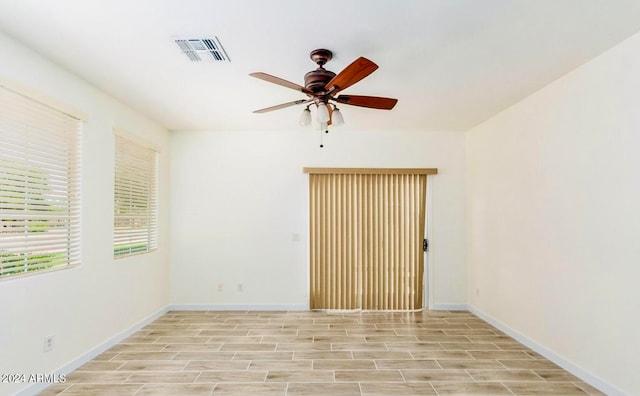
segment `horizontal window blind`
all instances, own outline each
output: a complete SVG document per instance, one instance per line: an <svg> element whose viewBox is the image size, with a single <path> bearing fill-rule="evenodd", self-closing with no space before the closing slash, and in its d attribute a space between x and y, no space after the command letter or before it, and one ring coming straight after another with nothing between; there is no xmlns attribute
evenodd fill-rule
<svg viewBox="0 0 640 396"><path fill-rule="evenodd" d="M136 254L149 252L157 248L157 153L154 149L117 132L115 138L115 173L114 196L114 257L121 257Z"/></svg>
<svg viewBox="0 0 640 396"><path fill-rule="evenodd" d="M82 123L77 119L53 108L0 85L0 278L79 264L80 260L80 138Z"/></svg>

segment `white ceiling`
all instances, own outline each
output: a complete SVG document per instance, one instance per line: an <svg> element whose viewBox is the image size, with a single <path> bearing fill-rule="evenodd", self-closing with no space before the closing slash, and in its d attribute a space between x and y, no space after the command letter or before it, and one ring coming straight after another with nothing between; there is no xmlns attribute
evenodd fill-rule
<svg viewBox="0 0 640 396"><path fill-rule="evenodd" d="M341 106L350 129L465 130L494 115L640 30L640 0L325 0L321 1L275 0L0 0L0 30L173 130L267 130L296 128L302 105L263 114L252 114L253 110L306 97L298 92L247 76L258 70L303 85L303 75L317 66L308 58L311 50L324 47L334 51L334 59L325 67L337 73L361 55L379 64L377 72L342 92L348 94L398 97L398 105L390 111ZM191 63L171 39L176 36L217 36L229 55L230 63Z"/></svg>

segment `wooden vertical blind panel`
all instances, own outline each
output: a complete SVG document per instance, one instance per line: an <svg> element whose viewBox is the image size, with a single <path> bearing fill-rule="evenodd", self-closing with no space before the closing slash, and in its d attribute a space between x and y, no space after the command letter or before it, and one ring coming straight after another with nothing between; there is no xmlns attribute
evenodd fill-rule
<svg viewBox="0 0 640 396"><path fill-rule="evenodd" d="M424 235L426 196L426 174L320 174L310 173L310 236L311 240L310 309L414 310L422 308L423 265L424 261L422 242Z"/></svg>
<svg viewBox="0 0 640 396"><path fill-rule="evenodd" d="M358 288L358 282L356 252L353 248L355 235L354 231L353 198L352 184L345 178L341 178L334 175L315 175L310 179L311 197L311 210L315 221L312 221L311 230L314 242L311 246L312 268L311 280L312 284L311 303L312 308L324 307L330 309L356 309L359 305L357 292Z"/></svg>

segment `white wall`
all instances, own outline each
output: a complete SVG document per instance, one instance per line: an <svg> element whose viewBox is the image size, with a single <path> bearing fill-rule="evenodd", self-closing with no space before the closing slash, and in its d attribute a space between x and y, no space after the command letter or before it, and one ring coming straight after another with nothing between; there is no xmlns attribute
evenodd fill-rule
<svg viewBox="0 0 640 396"><path fill-rule="evenodd" d="M610 393L640 394L640 344L636 341L640 330L640 242L640 176L640 35L636 35L504 112L468 132L467 162L468 168L468 240L469 296L472 307L521 334L602 385Z"/></svg>
<svg viewBox="0 0 640 396"><path fill-rule="evenodd" d="M465 203L465 136L459 132L395 132L387 131L353 132L346 125L333 129L325 138L325 148L319 148L319 131L305 128L280 132L173 132L171 138L171 174L172 184L171 207L171 303L176 305L249 306L269 305L277 307L306 308L308 301L308 176L301 170L306 166L347 167L409 167L438 168L439 174L432 177L428 188L433 188L433 260L435 280L433 304L466 304ZM225 284L222 292L217 291L217 283ZM244 284L244 292L238 292L237 284ZM299 113L291 111L294 123ZM294 241L294 234L300 235L300 241Z"/></svg>
<svg viewBox="0 0 640 396"><path fill-rule="evenodd" d="M0 34L0 77L35 89L42 93L72 106L88 114L88 121L84 126L82 149L83 153L82 212L82 265L76 268L0 281L0 374L48 374L76 359L92 349L165 307L168 302L169 265L168 258L168 132L164 129L7 37ZM120 127L160 146L159 213L160 239L158 252L114 261L112 244L113 216L113 126ZM54 350L43 353L43 338L48 335L55 335ZM0 387L0 394L11 394L28 384L7 385L3 383Z"/></svg>

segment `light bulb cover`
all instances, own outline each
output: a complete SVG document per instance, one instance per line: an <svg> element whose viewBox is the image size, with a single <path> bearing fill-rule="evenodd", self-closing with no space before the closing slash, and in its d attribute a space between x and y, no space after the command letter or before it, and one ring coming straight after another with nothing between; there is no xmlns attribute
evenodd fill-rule
<svg viewBox="0 0 640 396"><path fill-rule="evenodd" d="M336 127L344 124L344 119L342 114L338 108L334 106L332 117L332 126L336 126Z"/></svg>
<svg viewBox="0 0 640 396"><path fill-rule="evenodd" d="M326 104L322 102L317 105L317 121L322 124L323 123L327 123L330 119L330 117L328 109Z"/></svg>
<svg viewBox="0 0 640 396"><path fill-rule="evenodd" d="M300 117L299 121L299 125L302 126L309 126L311 123L311 113L308 107L305 109L304 109Z"/></svg>

